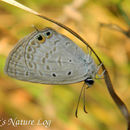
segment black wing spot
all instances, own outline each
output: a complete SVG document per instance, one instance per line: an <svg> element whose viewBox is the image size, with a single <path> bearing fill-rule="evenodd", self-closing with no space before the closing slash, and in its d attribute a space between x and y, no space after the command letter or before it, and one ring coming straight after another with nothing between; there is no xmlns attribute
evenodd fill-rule
<svg viewBox="0 0 130 130"><path fill-rule="evenodd" d="M37 38L40 42L43 38L41 35L38 35Z"/></svg>
<svg viewBox="0 0 130 130"><path fill-rule="evenodd" d="M69 70L68 75L71 75L71 71L70 72Z"/></svg>
<svg viewBox="0 0 130 130"><path fill-rule="evenodd" d="M48 39L52 36L52 32L48 31L46 32L44 33L46 34L44 34L47 39L48 37Z"/></svg>
<svg viewBox="0 0 130 130"><path fill-rule="evenodd" d="M56 74L54 73L51 75L54 77L56 77Z"/></svg>
<svg viewBox="0 0 130 130"><path fill-rule="evenodd" d="M51 33L50 32L46 32L46 35L49 36L50 36Z"/></svg>
<svg viewBox="0 0 130 130"><path fill-rule="evenodd" d="M69 62L71 63L72 61L70 58Z"/></svg>

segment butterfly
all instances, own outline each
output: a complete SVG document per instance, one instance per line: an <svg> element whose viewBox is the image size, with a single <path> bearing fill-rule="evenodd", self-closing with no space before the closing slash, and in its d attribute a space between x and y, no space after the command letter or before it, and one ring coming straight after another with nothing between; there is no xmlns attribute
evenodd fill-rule
<svg viewBox="0 0 130 130"><path fill-rule="evenodd" d="M71 40L67 37L55 31L54 29L50 28L46 28L42 30L37 30L33 32L19 41L14 48L10 53L7 59L5 67L5 73L10 76L17 79L31 82L47 84L69 84L84 81L87 83L85 84L92 85L94 82L93 78L94 79L97 72L97 66L94 61L90 54L87 54Z"/></svg>
<svg viewBox="0 0 130 130"><path fill-rule="evenodd" d="M37 30L33 32L26 36L17 43L16 45L9 54L9 55L6 62L5 69L5 73L9 76L17 79L20 80L38 83L45 84L69 84L84 81L83 89L87 83L88 87L89 87L94 84L94 80L99 69L101 65L99 66L95 63L93 59L89 53L86 54L83 50L70 39L64 35L61 34L54 30L54 29L48 27L41 30L35 29ZM84 107L84 111L86 112L85 108L85 104ZM84 95L84 101L85 99L85 93ZM80 92L82 93L83 88Z"/></svg>

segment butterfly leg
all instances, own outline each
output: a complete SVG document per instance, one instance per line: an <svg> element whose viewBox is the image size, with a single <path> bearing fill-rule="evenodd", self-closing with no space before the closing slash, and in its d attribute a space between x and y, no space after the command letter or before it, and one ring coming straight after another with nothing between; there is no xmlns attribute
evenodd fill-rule
<svg viewBox="0 0 130 130"><path fill-rule="evenodd" d="M101 79L104 74L106 70L102 70L104 71L100 74L95 74L99 77L95 79ZM96 73L98 73L98 72L102 65L102 63L98 65Z"/></svg>
<svg viewBox="0 0 130 130"><path fill-rule="evenodd" d="M97 74L98 78L95 79L102 79L102 77L104 74L106 70L104 70L101 74ZM104 78L103 77L103 79L104 79Z"/></svg>

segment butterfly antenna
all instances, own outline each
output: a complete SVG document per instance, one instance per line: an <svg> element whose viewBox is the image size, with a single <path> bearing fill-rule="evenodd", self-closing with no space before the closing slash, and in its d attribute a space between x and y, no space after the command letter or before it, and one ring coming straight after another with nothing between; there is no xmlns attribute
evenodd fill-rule
<svg viewBox="0 0 130 130"><path fill-rule="evenodd" d="M83 93L83 108L85 113L89 113L86 111L85 102L85 90L86 88L85 87L86 83L84 83L83 88L84 88Z"/></svg>
<svg viewBox="0 0 130 130"><path fill-rule="evenodd" d="M39 32L38 28L34 25L32 25L33 28L38 32Z"/></svg>
<svg viewBox="0 0 130 130"><path fill-rule="evenodd" d="M77 105L75 113L76 118L78 118L78 109L81 96L84 86L83 84L83 88L82 86L80 94L79 96Z"/></svg>

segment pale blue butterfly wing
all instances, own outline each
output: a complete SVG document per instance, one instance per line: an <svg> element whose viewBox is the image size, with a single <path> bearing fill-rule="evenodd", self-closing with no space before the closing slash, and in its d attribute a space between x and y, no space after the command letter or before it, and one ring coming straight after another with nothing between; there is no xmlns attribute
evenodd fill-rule
<svg viewBox="0 0 130 130"><path fill-rule="evenodd" d="M29 35L20 40L19 41L13 49L9 54L8 59L7 57L6 64L4 70L6 74L10 76L15 78L19 78L20 79L20 77L19 77L20 75L22 79L22 76L26 75L27 68L26 66L24 54L25 54L25 47L28 41L27 39L31 38L31 35L33 34L29 34Z"/></svg>
<svg viewBox="0 0 130 130"><path fill-rule="evenodd" d="M92 58L89 54L84 53L82 49L77 46L72 40L50 28L46 28L40 31L36 31L27 36L23 39L19 41L15 48L10 53L6 63L5 70L5 71L8 75L17 79L27 81L40 83L47 84L66 84L73 83L85 80L88 76L94 78L96 74L97 68L97 67Z"/></svg>

